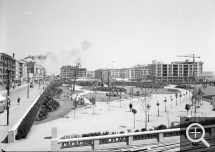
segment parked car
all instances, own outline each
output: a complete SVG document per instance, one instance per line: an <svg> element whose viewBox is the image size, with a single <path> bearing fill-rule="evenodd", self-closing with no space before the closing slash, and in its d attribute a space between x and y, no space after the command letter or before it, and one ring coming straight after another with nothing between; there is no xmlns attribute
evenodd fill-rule
<svg viewBox="0 0 215 152"><path fill-rule="evenodd" d="M34 86L32 82L30 82L30 88L33 88Z"/></svg>
<svg viewBox="0 0 215 152"><path fill-rule="evenodd" d="M16 85L18 86L22 85L20 84Z"/></svg>
<svg viewBox="0 0 215 152"><path fill-rule="evenodd" d="M0 95L0 113L3 112L5 111L3 110L5 110L7 105L6 104L6 98Z"/></svg>

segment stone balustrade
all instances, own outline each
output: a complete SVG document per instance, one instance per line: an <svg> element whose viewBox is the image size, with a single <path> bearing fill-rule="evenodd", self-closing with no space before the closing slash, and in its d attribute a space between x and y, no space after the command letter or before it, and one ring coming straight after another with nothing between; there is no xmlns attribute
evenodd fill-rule
<svg viewBox="0 0 215 152"><path fill-rule="evenodd" d="M88 146L92 146L93 151L94 150L98 150L99 149L99 145L106 144L125 142L126 142L128 146L133 145L133 141L142 140L156 139L157 142L161 142L165 140L164 139L168 137L183 136L186 138L186 128L181 128L169 129L161 130L149 131L132 133L116 134L112 135L108 135L91 137L78 138L64 139L58 139L57 134L57 127L52 127L52 136L53 140L51 142L51 151L59 151L60 149L76 147ZM215 125L207 125L209 126L204 126L206 134L207 133L209 133L209 136L215 136ZM192 130L195 128L191 129Z"/></svg>

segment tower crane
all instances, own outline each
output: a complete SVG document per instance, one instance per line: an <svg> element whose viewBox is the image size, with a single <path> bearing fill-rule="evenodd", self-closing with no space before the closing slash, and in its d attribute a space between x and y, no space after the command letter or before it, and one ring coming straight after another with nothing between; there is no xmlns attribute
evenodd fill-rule
<svg viewBox="0 0 215 152"><path fill-rule="evenodd" d="M188 57L193 58L193 80L195 81L196 80L194 68L195 60L195 58L200 58L200 56L196 56L195 54L190 54L188 55L179 55L176 57Z"/></svg>

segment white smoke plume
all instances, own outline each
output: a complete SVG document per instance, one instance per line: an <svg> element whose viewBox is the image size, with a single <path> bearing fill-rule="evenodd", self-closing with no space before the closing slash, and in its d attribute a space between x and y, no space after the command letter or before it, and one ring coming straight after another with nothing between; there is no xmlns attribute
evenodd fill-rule
<svg viewBox="0 0 215 152"><path fill-rule="evenodd" d="M62 66L69 65L75 65L74 63L76 59L80 57L83 60L87 53L93 46L89 41L85 40L81 42L81 48L74 48L71 50L64 50L58 53L48 52L44 54L35 56L29 56L30 59L38 64L41 64L48 72L55 73L60 73L60 69Z"/></svg>

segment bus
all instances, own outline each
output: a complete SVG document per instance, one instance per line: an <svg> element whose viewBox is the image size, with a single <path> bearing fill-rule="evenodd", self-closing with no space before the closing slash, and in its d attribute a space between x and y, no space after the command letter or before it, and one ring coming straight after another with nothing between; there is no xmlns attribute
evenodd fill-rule
<svg viewBox="0 0 215 152"><path fill-rule="evenodd" d="M4 110L5 110L7 105L6 104L6 98L1 95L0 96L0 113L4 112Z"/></svg>

